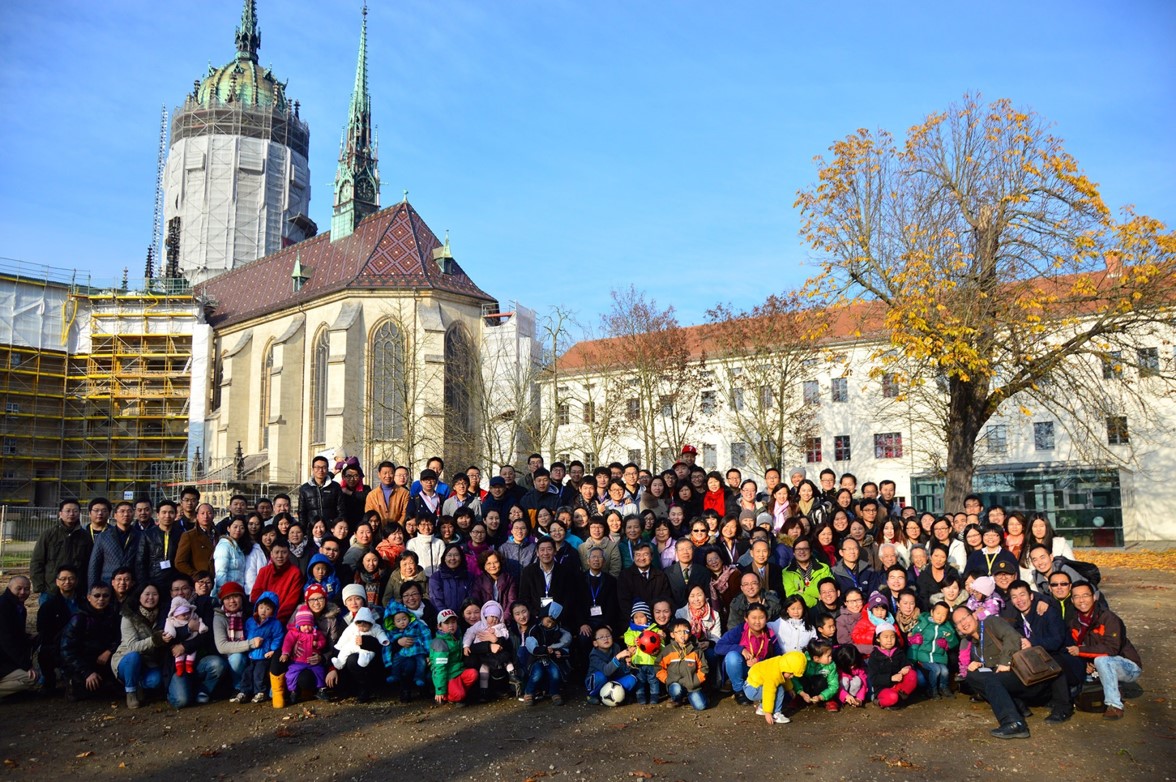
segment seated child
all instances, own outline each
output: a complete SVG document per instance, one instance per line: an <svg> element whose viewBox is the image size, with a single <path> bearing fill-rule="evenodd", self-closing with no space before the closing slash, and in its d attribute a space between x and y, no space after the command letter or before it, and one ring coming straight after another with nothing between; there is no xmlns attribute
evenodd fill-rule
<svg viewBox="0 0 1176 782"><path fill-rule="evenodd" d="M833 645L827 640L815 638L807 643L805 651L806 669L797 693L804 703L814 705L824 703L827 711L839 711L838 700L839 682L836 666L833 661Z"/></svg>
<svg viewBox="0 0 1176 782"><path fill-rule="evenodd" d="M537 689L546 681L548 693L554 705L561 705L563 701L559 692L563 679L567 673L568 654L572 638L569 632L558 625L557 621L562 612L562 605L554 601L541 608L538 623L528 631L525 644L532 658L529 676L524 692L524 704L530 706L534 704Z"/></svg>
<svg viewBox="0 0 1176 782"><path fill-rule="evenodd" d="M208 628L195 611L193 605L181 596L177 596L172 599L169 613L165 621L164 633L171 635L174 642L181 643L201 633L207 632ZM176 676L195 673L196 651L178 654L174 659Z"/></svg>
<svg viewBox="0 0 1176 782"><path fill-rule="evenodd" d="M386 607L384 624L389 642L383 649L384 662L387 673L386 681L390 684L401 683L401 702L409 702L414 698L413 686L418 690L424 689L428 667L428 658L432 635L425 622L413 615L403 603L393 601Z"/></svg>
<svg viewBox="0 0 1176 782"><path fill-rule="evenodd" d="M834 657L839 683L838 699L841 704L857 707L863 707L868 699L868 679L864 661L862 656L854 644L839 645L834 651Z"/></svg>
<svg viewBox="0 0 1176 782"><path fill-rule="evenodd" d="M371 638L382 647L388 647L390 642L382 626L376 624L374 615L371 609L365 606L358 609L352 621L342 632L336 645L336 655L331 661L335 669L342 669L353 656L359 666L366 669L376 657L376 651L365 648L364 639Z"/></svg>
<svg viewBox="0 0 1176 782"><path fill-rule="evenodd" d="M744 694L748 701L757 703L756 714L764 717L768 724L786 724L791 721L783 712L785 703L797 691L792 678L803 676L805 671L807 662L804 654L800 652L790 652L766 659L752 665L748 673L744 690Z"/></svg>
<svg viewBox="0 0 1176 782"><path fill-rule="evenodd" d="M950 618L950 610L947 603L941 601L932 606L929 612L921 616L918 623L909 638L910 644L910 658L924 674L928 694L933 698L952 697L948 678L950 649L958 647L959 640Z"/></svg>
<svg viewBox="0 0 1176 782"><path fill-rule="evenodd" d="M282 647L284 628L276 616L280 600L275 593L266 591L257 599L252 616L245 622L245 636L252 646L247 656L246 668L241 683L242 690L229 700L235 703L243 703L250 699L254 703L263 703L266 699L271 658Z"/></svg>
<svg viewBox="0 0 1176 782"><path fill-rule="evenodd" d="M595 631L592 650L588 662L588 673L585 683L589 703L600 704L599 693L606 682L614 681L621 685L627 695L633 694L637 681L629 664L632 652L614 642L612 632L606 625Z"/></svg>
<svg viewBox="0 0 1176 782"><path fill-rule="evenodd" d="M478 679L478 670L464 667L461 642L457 637L458 621L456 613L450 609L443 609L437 614L437 633L430 644L429 663L432 673L435 702L439 704L448 702L460 707L464 706L469 690Z"/></svg>
<svg viewBox="0 0 1176 782"><path fill-rule="evenodd" d="M904 650L897 646L897 632L892 624L882 623L876 629L876 646L868 661L867 667L870 684L880 707L884 709L894 707L914 693L917 685L917 676Z"/></svg>
<svg viewBox="0 0 1176 782"><path fill-rule="evenodd" d="M320 654L327 648L327 638L316 625L313 614L307 608L296 611L291 625L282 644L280 661L284 663L292 659L286 673L286 687L292 693L298 692L298 677L305 671L313 676L317 690L317 696L321 699L329 699L325 679L326 673ZM309 661L314 655L320 655L319 663L312 665Z"/></svg>
<svg viewBox="0 0 1176 782"><path fill-rule="evenodd" d="M624 633L623 641L630 653L630 663L633 667L637 681L635 689L636 703L641 704L656 704L660 699L660 683L656 675L658 662L654 656L640 650L636 645L641 633L648 629L652 629L660 635L660 631L651 625L651 610L646 602L638 601L632 606L630 628ZM663 635L662 644L665 640Z"/></svg>
<svg viewBox="0 0 1176 782"><path fill-rule="evenodd" d="M967 586L969 597L966 603L967 607L973 611L977 622L981 622L986 618L999 615L1004 607L1004 601L999 595L995 594L996 583L991 576L982 576L972 580Z"/></svg>
<svg viewBox="0 0 1176 782"><path fill-rule="evenodd" d="M488 700L491 679L508 678L515 697L519 695L521 684L514 661L514 650L507 625L503 621L503 608L496 600L489 600L480 608L480 619L469 627L463 635L463 653L469 666L478 670L479 678L479 691L483 700Z"/></svg>
<svg viewBox="0 0 1176 782"><path fill-rule="evenodd" d="M702 690L708 671L707 662L691 635L690 621L679 618L670 622L670 639L668 644L663 645L658 661L659 668L656 673L658 680L667 686L669 697L667 707L679 707L686 698L697 712L707 708L707 699Z"/></svg>

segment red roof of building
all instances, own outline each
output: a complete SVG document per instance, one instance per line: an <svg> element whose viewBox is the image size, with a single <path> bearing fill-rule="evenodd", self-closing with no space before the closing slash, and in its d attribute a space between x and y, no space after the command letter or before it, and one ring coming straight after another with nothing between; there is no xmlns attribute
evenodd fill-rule
<svg viewBox="0 0 1176 782"><path fill-rule="evenodd" d="M444 274L433 256L433 251L443 245L411 205L404 201L361 220L353 234L331 243L329 233L322 234L256 260L195 286L195 293L208 299L211 310L207 320L215 327L223 327L278 311L346 289L428 289L449 292L485 301L495 300L478 287L454 260L448 260L449 272ZM307 279L300 290L294 291L291 276L297 258Z"/></svg>

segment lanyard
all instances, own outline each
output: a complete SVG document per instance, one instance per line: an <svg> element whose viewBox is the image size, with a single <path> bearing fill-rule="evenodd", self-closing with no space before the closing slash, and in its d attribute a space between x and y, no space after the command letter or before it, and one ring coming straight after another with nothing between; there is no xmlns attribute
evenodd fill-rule
<svg viewBox="0 0 1176 782"><path fill-rule="evenodd" d="M985 552L982 552L987 564L987 571L990 576L996 558L998 557L1000 552L998 551L990 555Z"/></svg>
<svg viewBox="0 0 1176 782"><path fill-rule="evenodd" d="M984 657L984 636L985 632L984 627L984 621L979 621L979 643L980 661L983 666L985 664Z"/></svg>
<svg viewBox="0 0 1176 782"><path fill-rule="evenodd" d="M596 578L589 576L589 587L593 605L596 605L598 601L598 596L602 588L602 578ZM591 583L595 580L599 583L594 589Z"/></svg>
<svg viewBox="0 0 1176 782"><path fill-rule="evenodd" d="M164 559L166 560L168 556L168 552L170 539L170 531L165 531L163 534L163 545Z"/></svg>
<svg viewBox="0 0 1176 782"><path fill-rule="evenodd" d="M552 579L554 571L554 566L551 572L547 572L540 568L544 578L545 584L545 596L549 596L551 591Z"/></svg>

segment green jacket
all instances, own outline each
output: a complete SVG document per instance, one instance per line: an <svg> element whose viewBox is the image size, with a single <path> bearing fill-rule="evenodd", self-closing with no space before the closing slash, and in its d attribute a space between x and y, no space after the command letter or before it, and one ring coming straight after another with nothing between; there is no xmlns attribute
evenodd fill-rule
<svg viewBox="0 0 1176 782"><path fill-rule="evenodd" d="M949 649L958 647L959 639L950 618L941 625L935 624L932 620L929 611L921 615L910 635L912 639L909 650L909 657L914 662L948 664L948 649L944 649L936 642L940 639L946 639ZM914 643L914 639L918 639L918 643Z"/></svg>
<svg viewBox="0 0 1176 782"><path fill-rule="evenodd" d="M819 664L808 658L806 653L806 660L805 679L820 678L825 682L825 687L816 695L826 702L836 698L840 685L836 665L832 662L825 664Z"/></svg>
<svg viewBox="0 0 1176 782"><path fill-rule="evenodd" d="M436 695L446 695L448 691L448 682L461 674L463 667L463 652L460 640L456 636L441 632L437 633L431 644L429 655L429 661Z"/></svg>
<svg viewBox="0 0 1176 782"><path fill-rule="evenodd" d="M811 576L807 585L794 563L787 568L783 570L783 584L786 598L799 593L805 601L807 607L811 608L816 605L819 599L818 585L823 578L833 578L830 566L820 562L814 562Z"/></svg>

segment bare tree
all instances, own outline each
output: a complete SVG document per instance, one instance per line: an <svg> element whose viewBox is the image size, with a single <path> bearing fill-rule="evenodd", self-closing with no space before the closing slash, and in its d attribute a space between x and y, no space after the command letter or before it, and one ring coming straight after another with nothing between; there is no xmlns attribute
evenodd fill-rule
<svg viewBox="0 0 1176 782"><path fill-rule="evenodd" d="M439 452L443 443L443 431L440 418L427 412L436 408L434 397L444 378L443 365L428 361L419 336L406 330L397 319L390 318L377 325L370 342L370 369L368 393L364 395L364 448L370 463L377 464L385 459L400 464L414 464L428 454Z"/></svg>

